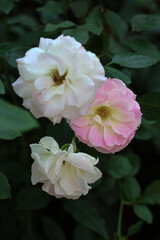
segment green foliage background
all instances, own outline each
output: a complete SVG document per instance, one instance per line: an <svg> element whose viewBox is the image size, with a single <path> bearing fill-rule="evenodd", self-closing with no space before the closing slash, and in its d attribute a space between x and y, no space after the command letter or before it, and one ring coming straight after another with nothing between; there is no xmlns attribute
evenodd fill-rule
<svg viewBox="0 0 160 240"><path fill-rule="evenodd" d="M10 239L15 240L65 240L69 239L78 240L140 240L145 239L160 240L160 230L159 226L160 218L160 163L159 155L160 151L160 50L160 4L158 0L109 0L105 1L77 0L52 1L34 0L0 0L0 7L0 135L1 142L0 155L0 231L1 239L6 240ZM30 180L32 160L30 156L29 144L38 141L42 137L47 135L52 136L57 140L60 146L71 142L74 135L65 120L55 126L46 119L35 120L28 111L21 106L22 99L18 98L13 91L11 84L18 78L18 73L15 59L24 56L25 51L37 45L40 37L55 38L61 34L73 36L89 50L97 54L105 68L107 76L119 78L127 84L137 95L143 114L142 123L130 145L119 153L114 155L106 155L98 153L95 149L90 148L76 140L77 146L79 150L100 158L99 168L103 171L103 178L93 185L88 195L77 200L56 199L41 191L41 185L31 186Z"/></svg>

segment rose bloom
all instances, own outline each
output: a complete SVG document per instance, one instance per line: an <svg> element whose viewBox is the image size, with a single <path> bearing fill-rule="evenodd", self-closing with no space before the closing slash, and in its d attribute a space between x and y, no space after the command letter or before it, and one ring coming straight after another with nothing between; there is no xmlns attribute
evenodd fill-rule
<svg viewBox="0 0 160 240"><path fill-rule="evenodd" d="M87 183L93 183L99 179L102 175L99 169L93 166L98 163L98 159L96 159L87 154L81 152L77 153L73 153L73 145L71 144L68 150L61 150L58 145L56 141L51 137L45 137L41 139L39 144L32 144L30 145L32 152L31 156L35 160L32 166L32 174L31 179L33 186L39 182L43 183L42 189L51 195L55 196L58 198L64 197L70 199L75 199L79 198L82 194L86 195L91 187Z"/></svg>
<svg viewBox="0 0 160 240"><path fill-rule="evenodd" d="M87 113L89 108L95 97L96 91L105 81L104 73L104 69L99 60L94 53L85 50L83 46L73 38L61 35L61 36L55 39L56 40L41 38L40 40L39 47L35 47L26 52L25 56L17 60L20 77L13 84L14 91L21 97L23 98L23 104L36 118L43 117L49 118L53 123L57 123L61 121L62 117L73 119L81 116Z"/></svg>
<svg viewBox="0 0 160 240"><path fill-rule="evenodd" d="M99 152L106 153L114 153L126 147L133 138L137 129L141 122L141 118L142 114L140 110L140 106L136 101L136 95L129 89L126 86L121 80L117 79L113 79L109 78L100 89L97 90L96 97L87 115L74 120L70 120L70 125L79 139L81 141L92 147L95 147Z"/></svg>

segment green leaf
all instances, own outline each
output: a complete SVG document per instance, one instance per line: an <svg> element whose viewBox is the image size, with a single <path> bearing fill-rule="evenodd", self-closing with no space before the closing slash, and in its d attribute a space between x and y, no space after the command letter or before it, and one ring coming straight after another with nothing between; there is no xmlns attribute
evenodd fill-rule
<svg viewBox="0 0 160 240"><path fill-rule="evenodd" d="M38 125L37 121L33 118L29 112L16 106L14 106L8 103L1 99L0 100L0 139L4 139L9 140L13 139L21 135L21 132L29 131L30 130L38 127Z"/></svg>
<svg viewBox="0 0 160 240"><path fill-rule="evenodd" d="M88 23L92 23L93 24L94 22L95 26L97 24L98 26L100 22L104 22L105 19L104 18L103 7L100 5L98 5L93 8L92 9L88 15L85 20L87 24Z"/></svg>
<svg viewBox="0 0 160 240"><path fill-rule="evenodd" d="M94 240L94 235L92 231L85 227L81 225L77 225L75 229L74 235L73 239L76 240Z"/></svg>
<svg viewBox="0 0 160 240"><path fill-rule="evenodd" d="M91 205L85 201L83 200L78 200L74 201L67 201L64 206L66 210L67 211L72 215L75 220L83 225L88 228L98 233L103 237L107 239L108 239L108 233L107 233L104 219L102 218L97 210L97 208Z"/></svg>
<svg viewBox="0 0 160 240"><path fill-rule="evenodd" d="M113 57L112 62L120 65L121 66L132 68L142 68L150 66L154 64L155 64L155 60L147 56L136 54L138 53L124 53L122 54L117 54Z"/></svg>
<svg viewBox="0 0 160 240"><path fill-rule="evenodd" d="M37 22L36 22L35 18L30 15L24 14L19 14L21 15L16 15L11 18L8 19L8 23L11 24L19 24L24 26L30 29L32 29L36 27L37 26Z"/></svg>
<svg viewBox="0 0 160 240"><path fill-rule="evenodd" d="M75 153L77 149L76 143L74 138L73 137L71 145L72 143L73 146L73 152Z"/></svg>
<svg viewBox="0 0 160 240"><path fill-rule="evenodd" d="M61 149L62 151L65 150L67 151L70 146L70 144L66 144L62 146Z"/></svg>
<svg viewBox="0 0 160 240"><path fill-rule="evenodd" d="M115 13L109 10L107 10L106 14L105 12L105 17L107 21L110 26L113 33L119 40L123 40L126 35L128 31L128 27L126 23Z"/></svg>
<svg viewBox="0 0 160 240"><path fill-rule="evenodd" d="M75 24L73 22L69 21L63 21L57 24L52 24L48 23L45 28L45 32L53 32L59 29L61 29L75 26Z"/></svg>
<svg viewBox="0 0 160 240"><path fill-rule="evenodd" d="M0 173L0 199L6 199L11 198L11 190L10 185L5 175L1 172Z"/></svg>
<svg viewBox="0 0 160 240"><path fill-rule="evenodd" d="M64 232L61 226L53 219L47 216L43 216L43 228L45 233L47 237L47 239L51 240L55 239L53 240L64 240L66 239L65 236Z"/></svg>
<svg viewBox="0 0 160 240"><path fill-rule="evenodd" d="M127 200L129 200L131 202L135 202L139 197L141 193L141 189L139 184L137 180L133 177L131 176L129 176L125 178L122 185L123 191Z"/></svg>
<svg viewBox="0 0 160 240"><path fill-rule="evenodd" d="M5 90L2 80L0 80L0 94L5 94Z"/></svg>
<svg viewBox="0 0 160 240"><path fill-rule="evenodd" d="M134 16L131 21L132 27L134 31L138 31L153 30L159 30L160 28L160 16L156 15L146 14L148 15L143 14L139 14L135 16Z"/></svg>
<svg viewBox="0 0 160 240"><path fill-rule="evenodd" d="M16 68L17 66L16 59L20 58L20 57L24 56L25 53L27 49L24 47L16 47L18 48L14 48L9 51L5 54L5 59L11 66Z"/></svg>
<svg viewBox="0 0 160 240"><path fill-rule="evenodd" d="M55 1L47 1L45 5L44 6L37 9L37 11L42 12L54 14L63 14L62 5L63 7L62 2L58 1L59 2Z"/></svg>
<svg viewBox="0 0 160 240"><path fill-rule="evenodd" d="M86 44L89 38L89 36L88 31L83 28L83 26L78 26L77 28L69 29L63 31L63 34L66 35L70 35L70 36L75 38L75 39L83 44Z"/></svg>
<svg viewBox="0 0 160 240"><path fill-rule="evenodd" d="M41 209L47 206L51 199L49 195L37 187L32 187L28 186L30 187L24 187L21 189L20 190L17 195L17 209L26 210L34 210Z"/></svg>
<svg viewBox="0 0 160 240"><path fill-rule="evenodd" d="M127 238L134 235L139 232L142 226L143 222L144 221L138 221L138 222L130 226L127 233Z"/></svg>
<svg viewBox="0 0 160 240"><path fill-rule="evenodd" d="M160 204L160 180L157 180L151 183L151 184L147 186L139 201L139 203L146 204Z"/></svg>
<svg viewBox="0 0 160 240"><path fill-rule="evenodd" d="M155 61L155 63L159 61L160 59L160 53L156 47L156 46L151 43L148 41L144 39L137 37L132 37L134 38L130 38L126 43L130 48L138 53L149 57Z"/></svg>
<svg viewBox="0 0 160 240"><path fill-rule="evenodd" d="M102 26L98 25L94 23L87 23L83 25L82 24L81 28L90 32L98 36L100 36L103 30Z"/></svg>
<svg viewBox="0 0 160 240"><path fill-rule="evenodd" d="M8 0L1 0L0 5L0 11L5 12L3 13L9 14L12 9L13 9L14 5L14 3Z"/></svg>
<svg viewBox="0 0 160 240"><path fill-rule="evenodd" d="M138 173L140 169L140 163L141 165L140 160L140 159L139 155L130 153L131 154L127 154L126 156L128 159L132 167L131 171L130 171L129 175L134 175Z"/></svg>
<svg viewBox="0 0 160 240"><path fill-rule="evenodd" d="M86 13L87 15L88 9L88 4L86 0L77 0L79 1L72 2L70 5L73 12L76 17L81 19L81 18L85 17Z"/></svg>
<svg viewBox="0 0 160 240"><path fill-rule="evenodd" d="M118 70L110 67L105 67L105 70L110 73L113 77L120 79L126 84L127 84L127 85L131 83L131 81L129 77L121 71Z"/></svg>
<svg viewBox="0 0 160 240"><path fill-rule="evenodd" d="M0 57L4 58L8 51L11 51L12 49L17 47L17 45L15 43L11 42L4 42L0 44Z"/></svg>
<svg viewBox="0 0 160 240"><path fill-rule="evenodd" d="M150 224L151 224L153 220L153 217L152 213L148 207L144 205L135 205L133 209L134 209L134 212L137 216L138 217L143 220Z"/></svg>
<svg viewBox="0 0 160 240"><path fill-rule="evenodd" d="M160 91L154 91L145 94L137 98L137 100L139 103L141 107L141 111L142 111L144 117L149 120L160 120Z"/></svg>
<svg viewBox="0 0 160 240"><path fill-rule="evenodd" d="M132 169L132 167L128 159L125 157L121 155L115 155L113 156L108 159L107 160L105 164L105 168L108 174L109 174L114 178L119 179L124 177L128 175Z"/></svg>

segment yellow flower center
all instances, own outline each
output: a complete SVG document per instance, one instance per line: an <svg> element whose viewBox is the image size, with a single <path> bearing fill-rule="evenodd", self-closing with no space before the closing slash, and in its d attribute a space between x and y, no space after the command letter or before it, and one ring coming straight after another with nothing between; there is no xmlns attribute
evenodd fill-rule
<svg viewBox="0 0 160 240"><path fill-rule="evenodd" d="M105 120L110 116L110 112L108 108L109 107L104 106L101 106L96 109L96 114L97 114L102 118L100 119Z"/></svg>
<svg viewBox="0 0 160 240"><path fill-rule="evenodd" d="M56 86L58 86L62 84L65 80L65 78L67 74L67 72L65 72L65 74L61 76L59 74L58 70L55 70L53 74L53 81L54 81Z"/></svg>

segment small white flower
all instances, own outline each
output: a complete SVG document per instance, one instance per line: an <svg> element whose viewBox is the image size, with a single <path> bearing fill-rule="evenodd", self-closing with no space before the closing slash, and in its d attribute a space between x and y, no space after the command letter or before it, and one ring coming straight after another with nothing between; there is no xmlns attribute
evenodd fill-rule
<svg viewBox="0 0 160 240"><path fill-rule="evenodd" d="M17 60L20 77L13 84L13 88L18 95L23 98L23 105L31 111L36 118L43 117L47 117L54 123L60 122L63 117L70 119L74 119L87 113L88 110L95 97L96 91L103 83L105 80L104 74L104 69L96 55L90 52L87 52L82 45L73 38L62 35L54 40L42 38L41 37L39 47L33 48L26 52L25 57L21 58Z"/></svg>
<svg viewBox="0 0 160 240"><path fill-rule="evenodd" d="M98 159L96 159L87 154L79 152L80 153L73 153L73 147L72 143L67 151L60 149L56 141L51 137L45 137L41 139L39 144L32 144L30 145L32 152L31 156L35 160L32 166L32 174L31 179L33 186L39 182L43 183L42 189L51 195L53 195L59 198L64 197L70 199L75 199L79 198L82 194L86 195L91 187L87 183L93 183L99 179L102 175L99 169L93 166L98 163Z"/></svg>

